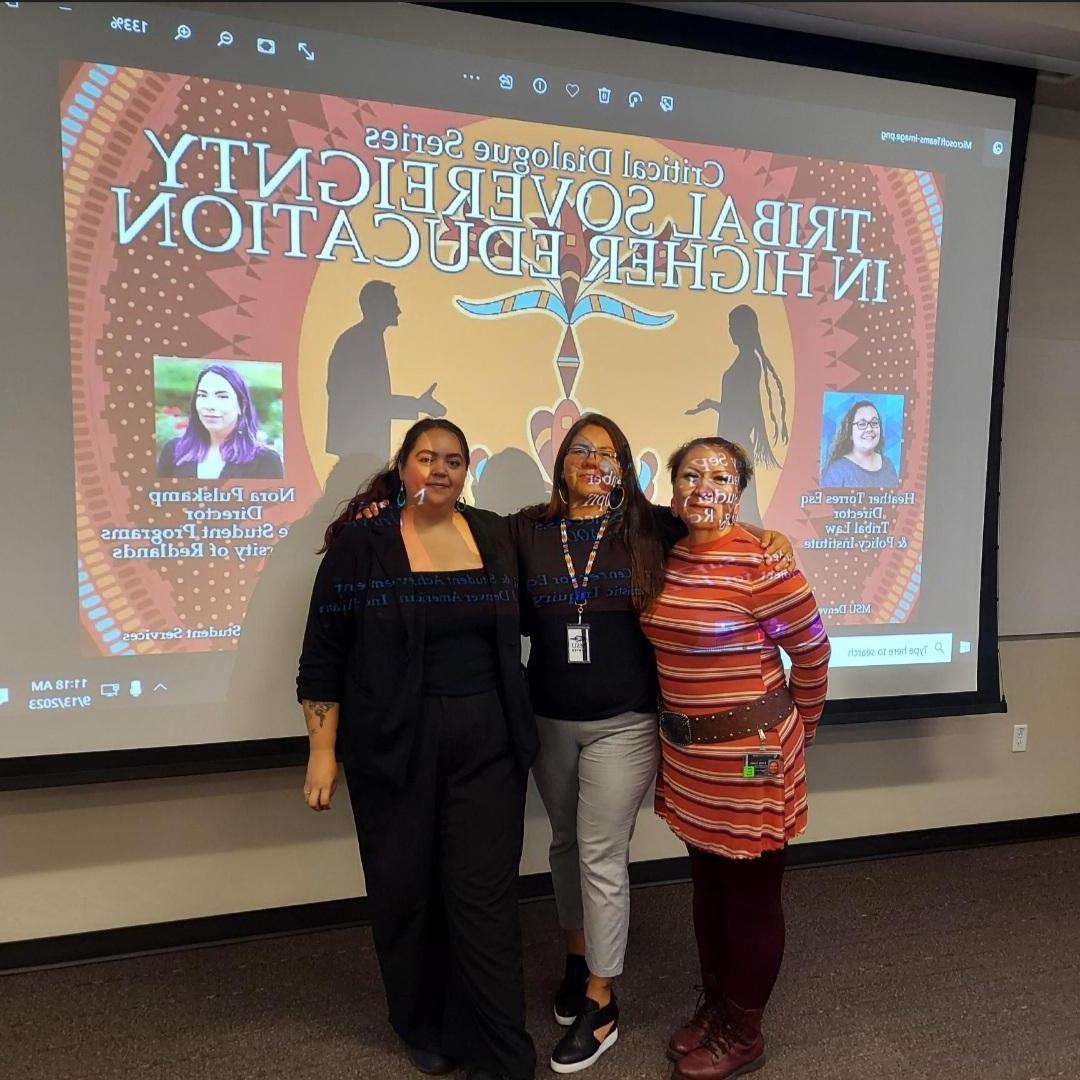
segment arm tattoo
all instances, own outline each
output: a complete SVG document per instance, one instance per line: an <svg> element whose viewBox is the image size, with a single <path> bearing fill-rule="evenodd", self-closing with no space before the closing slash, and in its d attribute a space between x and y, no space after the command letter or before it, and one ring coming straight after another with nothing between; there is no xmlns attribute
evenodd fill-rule
<svg viewBox="0 0 1080 1080"><path fill-rule="evenodd" d="M321 730L324 726L327 713L338 703L328 702L317 702L306 700L302 703L306 711L309 715L308 728L310 733L314 734L316 730ZM317 718L317 728L312 717Z"/></svg>

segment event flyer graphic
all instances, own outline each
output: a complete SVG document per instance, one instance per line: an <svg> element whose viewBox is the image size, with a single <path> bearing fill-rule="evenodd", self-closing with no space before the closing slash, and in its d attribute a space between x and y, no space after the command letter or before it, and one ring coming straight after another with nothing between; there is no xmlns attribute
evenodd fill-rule
<svg viewBox="0 0 1080 1080"><path fill-rule="evenodd" d="M831 626L903 623L918 606L942 222L939 180L928 172L509 120L86 63L64 67L61 118L70 316L79 590L84 643L88 654L174 653L235 648L261 574L279 543L331 490L351 492L385 460L411 420L446 413L473 442L468 498L505 509L544 499L561 433L585 410L603 411L628 431L646 493L663 504L671 497L662 462L687 437L718 432L751 450L757 471L740 516L787 532ZM882 463L872 476L853 464L860 438Z"/></svg>

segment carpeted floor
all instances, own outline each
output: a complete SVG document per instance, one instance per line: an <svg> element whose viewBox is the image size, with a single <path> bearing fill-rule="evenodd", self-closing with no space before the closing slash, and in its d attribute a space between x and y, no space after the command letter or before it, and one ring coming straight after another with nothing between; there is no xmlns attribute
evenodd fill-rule
<svg viewBox="0 0 1080 1080"><path fill-rule="evenodd" d="M760 1080L1045 1080L1052 1077L1080 1080L1080 838L792 871L787 878L788 950L781 978L767 1017L770 1057ZM356 929L303 935L0 978L0 1075L7 1080L251 1080L268 1077L290 1080L416 1078L389 1029L369 930ZM662 1054L668 1033L693 1004L696 975L686 884L635 890L627 972L618 984L623 1017L620 1041L586 1076L600 1080L663 1080L671 1071ZM558 1033L548 1003L562 966L552 904L546 901L522 906L531 1024L543 1062Z"/></svg>

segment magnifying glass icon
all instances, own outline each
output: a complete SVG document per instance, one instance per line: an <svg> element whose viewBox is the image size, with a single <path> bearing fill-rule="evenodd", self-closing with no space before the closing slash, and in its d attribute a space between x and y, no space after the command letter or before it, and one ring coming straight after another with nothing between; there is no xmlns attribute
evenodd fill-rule
<svg viewBox="0 0 1080 1080"><path fill-rule="evenodd" d="M177 28L174 40L186 40L191 38L192 32L191 28L186 24L180 24Z"/></svg>
<svg viewBox="0 0 1080 1080"><path fill-rule="evenodd" d="M218 47L224 47L231 46L234 41L234 37L232 33L224 29L220 34L218 42Z"/></svg>
<svg viewBox="0 0 1080 1080"><path fill-rule="evenodd" d="M944 649L943 645L941 641L937 641L935 644L935 652L939 653L944 655Z"/></svg>

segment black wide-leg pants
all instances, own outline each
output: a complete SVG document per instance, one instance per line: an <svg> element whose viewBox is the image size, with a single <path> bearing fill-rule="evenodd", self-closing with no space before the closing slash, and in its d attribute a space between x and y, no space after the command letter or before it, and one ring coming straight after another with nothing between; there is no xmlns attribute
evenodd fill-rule
<svg viewBox="0 0 1080 1080"><path fill-rule="evenodd" d="M526 777L515 763L498 692L462 697L425 697L410 772L403 787L389 787L346 772L366 882L375 946L386 990L391 1025L408 1045L440 1052L517 1080L534 1077L535 1051L526 1028L517 878L522 846Z"/></svg>

